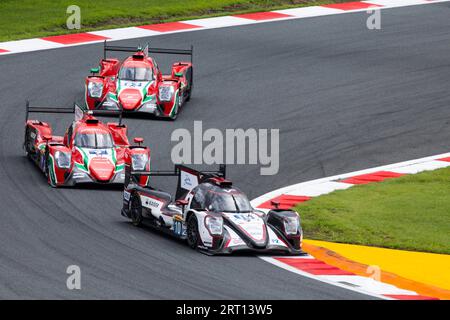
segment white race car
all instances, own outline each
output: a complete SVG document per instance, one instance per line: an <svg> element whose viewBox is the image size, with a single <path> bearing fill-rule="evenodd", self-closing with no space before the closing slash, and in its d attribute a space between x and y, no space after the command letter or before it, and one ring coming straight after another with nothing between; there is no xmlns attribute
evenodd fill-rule
<svg viewBox="0 0 450 320"><path fill-rule="evenodd" d="M145 172L131 171L131 167L126 167L126 181L123 196L123 204L122 215L131 219L135 226L149 225L181 239L186 240L190 247L209 254L229 254L236 251L249 251L303 255L301 248L302 240L302 231L298 214L289 210L272 210L267 213L253 209L245 194L233 186L231 182L225 179L225 166L221 166L219 171L197 171L186 166L176 165L174 171L165 171ZM175 197L168 193L151 187L145 178L151 176L173 176L178 177L178 185L177 192Z"/></svg>

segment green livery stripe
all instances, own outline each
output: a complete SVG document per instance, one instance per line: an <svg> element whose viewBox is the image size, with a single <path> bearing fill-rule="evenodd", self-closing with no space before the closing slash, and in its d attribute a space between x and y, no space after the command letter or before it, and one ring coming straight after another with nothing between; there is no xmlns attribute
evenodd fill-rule
<svg viewBox="0 0 450 320"><path fill-rule="evenodd" d="M145 103L153 100L155 96L156 95L149 95L151 96L146 96L144 100L143 99L142 103Z"/></svg>
<svg viewBox="0 0 450 320"><path fill-rule="evenodd" d="M89 166L88 165L88 159L89 159L85 152L82 148L76 147L76 148L80 153L82 155L84 166L84 170L87 171L88 171Z"/></svg>
<svg viewBox="0 0 450 320"><path fill-rule="evenodd" d="M78 164L80 163L75 162L75 166L79 169L85 172L88 172L83 164Z"/></svg>
<svg viewBox="0 0 450 320"><path fill-rule="evenodd" d="M52 155L50 153L50 156L48 160L50 162L48 163L49 169L49 173L50 179L53 185L57 185L57 180L54 165L54 159Z"/></svg>
<svg viewBox="0 0 450 320"><path fill-rule="evenodd" d="M115 169L115 173L116 172L123 170L125 166L124 164L119 164L121 165L117 165Z"/></svg>
<svg viewBox="0 0 450 320"><path fill-rule="evenodd" d="M143 99L145 96L146 98L147 90L149 86L153 81L149 81L151 82L147 82L147 83L142 90L142 95Z"/></svg>
<svg viewBox="0 0 450 320"><path fill-rule="evenodd" d="M117 103L118 101L117 96L115 94L109 93L109 95L108 95L111 100Z"/></svg>
<svg viewBox="0 0 450 320"><path fill-rule="evenodd" d="M179 98L178 94L179 90L178 89L175 93L176 97L174 103L174 107L173 105L172 110L170 114L169 115L169 116L173 116L173 115L178 108L178 102Z"/></svg>

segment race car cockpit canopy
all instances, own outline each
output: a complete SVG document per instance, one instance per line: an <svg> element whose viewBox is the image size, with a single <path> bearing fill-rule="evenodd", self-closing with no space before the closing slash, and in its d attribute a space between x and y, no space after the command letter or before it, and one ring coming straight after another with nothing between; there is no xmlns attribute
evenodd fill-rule
<svg viewBox="0 0 450 320"><path fill-rule="evenodd" d="M219 186L208 181L203 183L202 183L193 189L194 196L191 205L193 209L203 210L207 209L207 210L215 212L238 213L247 213L253 211L253 209L246 195L238 189L234 187Z"/></svg>
<svg viewBox="0 0 450 320"><path fill-rule="evenodd" d="M129 183L137 183L137 182L141 176L153 176L178 177L177 189L175 199L182 199L192 190L199 185L207 181L210 183L216 179L221 181L228 186L231 186L230 182L225 180L226 172L226 167L224 164L220 165L218 170L204 170L200 171L186 166L176 164L173 170L153 171L140 171L132 170L127 166L125 170L125 189Z"/></svg>

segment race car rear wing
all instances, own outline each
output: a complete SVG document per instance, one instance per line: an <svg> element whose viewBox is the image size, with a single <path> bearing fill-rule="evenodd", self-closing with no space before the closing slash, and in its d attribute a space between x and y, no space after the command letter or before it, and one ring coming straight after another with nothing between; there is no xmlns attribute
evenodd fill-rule
<svg viewBox="0 0 450 320"><path fill-rule="evenodd" d="M119 116L119 121L118 125L121 126L122 126L123 113L121 108L120 110L92 110L84 111L84 113L88 113L92 115L97 117L99 116L108 117L115 116Z"/></svg>
<svg viewBox="0 0 450 320"><path fill-rule="evenodd" d="M220 164L218 170L205 171L201 171L182 165L175 165L174 170L160 171L133 171L128 165L125 171L125 188L127 187L130 181L139 181L139 177L144 176L171 176L178 177L177 189L176 194L176 199L182 198L190 191L199 184L210 178L226 178L226 164Z"/></svg>
<svg viewBox="0 0 450 320"><path fill-rule="evenodd" d="M81 119L86 112L95 116L106 116L104 117L113 116L119 116L119 126L122 125L122 110L88 110L74 103L72 107L48 107L34 106L30 106L30 103L27 99L26 104L26 115L25 122L27 122L29 118L29 113L40 113L63 114L75 114L75 120Z"/></svg>
<svg viewBox="0 0 450 320"><path fill-rule="evenodd" d="M104 44L104 59L107 59L106 54L108 51L125 52L130 52L135 53L139 51L145 52L143 53L147 55L149 53L164 54L185 55L189 55L192 64L193 58L193 46L191 45L190 49L182 49L160 48L151 48L147 45L145 48L139 47L117 46L111 46L107 45L105 39Z"/></svg>
<svg viewBox="0 0 450 320"><path fill-rule="evenodd" d="M75 113L75 103L73 107L64 107L60 108L56 107L52 107L30 106L30 103L27 99L26 104L26 117L25 122L27 122L29 118L29 113L47 113L58 114L71 113Z"/></svg>

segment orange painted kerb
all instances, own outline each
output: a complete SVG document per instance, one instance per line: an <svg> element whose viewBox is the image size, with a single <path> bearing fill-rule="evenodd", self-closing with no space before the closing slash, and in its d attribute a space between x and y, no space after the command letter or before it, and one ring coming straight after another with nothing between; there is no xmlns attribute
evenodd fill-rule
<svg viewBox="0 0 450 320"><path fill-rule="evenodd" d="M367 272L369 265L364 263L364 261L355 261L347 258L327 247L332 247L340 244L329 243L320 241L305 240L303 244L303 250L318 259L342 269L361 276L369 276L368 272ZM450 300L450 291L430 284L421 282L403 277L383 269L383 263L370 263L370 265L379 265L381 269L381 281L390 284L397 286L399 288L414 291L420 295L434 297L442 299ZM349 245L341 244L345 246L351 246Z"/></svg>

